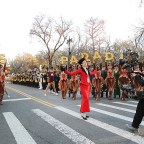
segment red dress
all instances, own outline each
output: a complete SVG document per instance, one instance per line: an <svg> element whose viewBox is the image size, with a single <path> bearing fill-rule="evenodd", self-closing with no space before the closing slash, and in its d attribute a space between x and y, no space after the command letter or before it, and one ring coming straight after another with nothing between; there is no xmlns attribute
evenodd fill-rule
<svg viewBox="0 0 144 144"><path fill-rule="evenodd" d="M75 71L71 72L70 72L66 70L65 73L71 75L78 75L76 74L80 75L80 89L82 97L81 105L80 110L80 112L84 113L85 112L90 112L90 106L89 102L90 90L91 83L90 82L90 75L93 75L97 72L95 71L91 72L90 74L89 70L87 75L86 71L82 68Z"/></svg>

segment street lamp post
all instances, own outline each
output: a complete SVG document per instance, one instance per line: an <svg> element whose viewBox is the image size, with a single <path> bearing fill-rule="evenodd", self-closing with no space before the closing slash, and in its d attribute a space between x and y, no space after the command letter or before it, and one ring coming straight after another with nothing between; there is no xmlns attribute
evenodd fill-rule
<svg viewBox="0 0 144 144"><path fill-rule="evenodd" d="M68 49L68 69L70 65L70 56L71 54L70 45L72 41L72 38L69 37L68 41L67 39Z"/></svg>

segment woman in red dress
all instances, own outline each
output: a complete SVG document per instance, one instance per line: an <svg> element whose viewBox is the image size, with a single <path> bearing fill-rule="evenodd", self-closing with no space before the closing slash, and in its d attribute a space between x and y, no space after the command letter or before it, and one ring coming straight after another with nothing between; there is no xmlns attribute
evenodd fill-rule
<svg viewBox="0 0 144 144"><path fill-rule="evenodd" d="M90 80L90 75L92 75L96 74L96 70L90 73L88 69L87 68L87 63L85 58L80 59L78 62L81 66L81 68L79 68L79 69L72 72L70 72L64 68L60 69L63 71L67 74L70 75L80 75L80 89L82 98L80 110L82 118L85 120L87 120L88 116L87 117L86 112L90 112L89 98L90 94L91 83Z"/></svg>

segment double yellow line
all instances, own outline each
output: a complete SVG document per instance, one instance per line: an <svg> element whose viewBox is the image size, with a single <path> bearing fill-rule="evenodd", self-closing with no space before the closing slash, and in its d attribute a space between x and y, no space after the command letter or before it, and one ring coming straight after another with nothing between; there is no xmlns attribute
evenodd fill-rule
<svg viewBox="0 0 144 144"><path fill-rule="evenodd" d="M35 97L25 93L16 89L9 87L7 87L7 88L20 94L26 97L30 98L35 101L49 107L53 107L52 108L56 107L56 105L52 104L38 98L35 98Z"/></svg>

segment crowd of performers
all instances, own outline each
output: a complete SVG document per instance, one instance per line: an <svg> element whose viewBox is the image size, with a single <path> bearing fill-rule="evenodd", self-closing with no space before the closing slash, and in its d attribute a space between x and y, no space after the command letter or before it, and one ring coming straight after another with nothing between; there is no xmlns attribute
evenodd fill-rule
<svg viewBox="0 0 144 144"><path fill-rule="evenodd" d="M139 98L143 96L143 87L139 85L135 79L131 77L128 68L127 68L124 63L123 65L119 63L117 64L112 61L111 63L107 62L101 63L96 63L91 66L88 65L87 69L91 72L95 71L95 75L90 75L91 88L91 92L93 96L96 100L100 100L106 93L106 98L108 98L108 100L112 100L112 99L117 97L117 96L123 101L125 101L127 97L131 96L131 97L136 95L138 99ZM65 73L65 72L60 70L60 66L56 71L52 66L50 69L46 68L44 68L40 71L41 70L29 71L24 73L14 74L12 76L12 83L15 84L25 85L26 86L33 87L45 90L44 95L46 96L48 91L51 92L56 95L60 92L62 96L62 100L66 98L66 94L72 95L72 99L76 100L76 96L79 90L80 83L81 79L80 79L79 75L74 75L70 76ZM67 69L71 72L77 70L79 67L79 65L69 65L71 66ZM133 70L138 72L142 72L142 67L137 64L133 66Z"/></svg>

